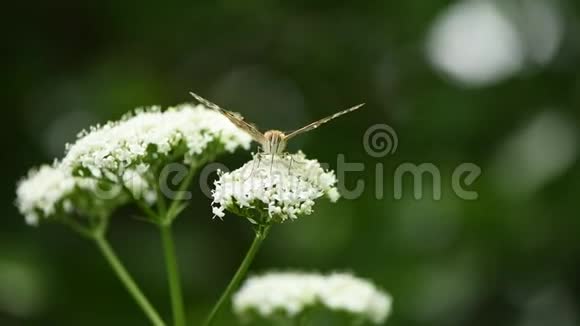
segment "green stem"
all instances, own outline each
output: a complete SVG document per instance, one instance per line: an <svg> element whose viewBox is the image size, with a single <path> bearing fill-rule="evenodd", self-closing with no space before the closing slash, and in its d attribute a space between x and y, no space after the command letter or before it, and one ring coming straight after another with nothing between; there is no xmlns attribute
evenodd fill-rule
<svg viewBox="0 0 580 326"><path fill-rule="evenodd" d="M108 262L119 279L149 319L150 323L156 326L165 326L164 322L151 304L139 288L119 259L107 241L103 236L95 236L93 238L102 254Z"/></svg>
<svg viewBox="0 0 580 326"><path fill-rule="evenodd" d="M187 190L191 183L197 169L197 164L192 164L189 170L187 175L179 187L175 198L173 198L171 203L165 215L165 223L170 223L177 217L179 208L185 198L186 200Z"/></svg>
<svg viewBox="0 0 580 326"><path fill-rule="evenodd" d="M217 302L213 307L204 324L206 326L210 326L219 311L223 305L230 297L232 293L238 286L246 274L253 260L263 241L266 237L270 226L266 226L258 229L256 231L255 237L246 255L238 269L225 290L222 294Z"/></svg>
<svg viewBox="0 0 580 326"><path fill-rule="evenodd" d="M152 216L159 226L164 250L165 261L170 294L174 326L186 326L186 321L184 303L182 292L180 275L171 227L173 221L181 211L185 207L181 201L185 198L185 192L189 186L197 168L193 163L186 177L180 186L176 197L171 200L168 208L165 202L164 193L158 188L158 198L157 202L158 206L158 214L150 212L145 212Z"/></svg>
<svg viewBox="0 0 580 326"><path fill-rule="evenodd" d="M163 225L160 225L162 239L164 250L167 272L168 281L169 285L174 323L175 326L185 326L186 322L185 313L181 288L180 275L175 250L171 229L171 224Z"/></svg>

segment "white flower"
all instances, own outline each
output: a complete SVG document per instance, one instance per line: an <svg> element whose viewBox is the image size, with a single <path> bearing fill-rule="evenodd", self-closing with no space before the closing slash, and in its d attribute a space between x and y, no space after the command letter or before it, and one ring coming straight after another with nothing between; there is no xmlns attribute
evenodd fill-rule
<svg viewBox="0 0 580 326"><path fill-rule="evenodd" d="M150 166L147 164L142 163L133 168L129 168L124 171L122 175L122 182L124 187L129 190L129 191L133 197L138 200L143 198L147 203L151 204L155 202L157 198L156 190L145 177L148 173Z"/></svg>
<svg viewBox="0 0 580 326"><path fill-rule="evenodd" d="M339 199L339 193L335 186L337 181L333 171L325 171L317 160L308 160L301 151L296 154L272 155L258 154L251 160L238 169L228 173L221 173L219 178L215 183L213 194L214 214L223 218L225 209L249 219L255 223L283 222L289 219L296 219L302 215L308 215L312 213L315 200L325 195L333 202Z"/></svg>
<svg viewBox="0 0 580 326"><path fill-rule="evenodd" d="M233 296L233 305L234 309L237 314L242 314L249 310L254 310L264 317L267 317L277 312L283 312L290 316L294 316L298 314L308 306L316 305L318 293L323 282L323 277L319 275L313 275L298 273L273 273L255 277L250 277L238 292Z"/></svg>
<svg viewBox="0 0 580 326"><path fill-rule="evenodd" d="M342 310L354 314L368 316L369 320L375 323L382 323L389 314L391 306L391 298L375 288L375 286L367 281L355 277L349 274L339 273L328 276L325 280L325 284L320 294L320 299L323 305L334 310Z"/></svg>
<svg viewBox="0 0 580 326"><path fill-rule="evenodd" d="M93 177L108 177L107 172L111 171L122 177L125 169L144 162L156 162L171 155L183 154L186 163L197 163L215 141L227 151L232 152L238 147L249 148L251 137L233 125L229 120L219 113L200 105L194 106L184 104L167 110L163 112L157 107L153 107L147 110L136 110L135 114L124 117L120 122L110 122L105 125L91 128L89 132L82 132L75 143L67 146L67 152L61 164L73 169L83 169L89 172ZM219 153L207 153L210 157Z"/></svg>
<svg viewBox="0 0 580 326"><path fill-rule="evenodd" d="M329 310L346 312L377 324L383 323L390 313L392 300L390 296L377 288L371 283L365 280L357 278L349 274L340 273L327 276L311 273L283 272L279 273L271 273L260 276L250 277L233 297L233 308L236 314L242 316L254 312L264 318L271 317L280 312L290 317L297 316L309 307L320 305Z"/></svg>
<svg viewBox="0 0 580 326"><path fill-rule="evenodd" d="M19 210L25 217L27 223L31 225L37 225L39 218L39 213L47 215L54 213L56 204L64 197L74 190L75 183L73 178L68 175L61 170L48 165L43 165L37 170L31 170L27 178L20 181L17 187L17 197L16 204Z"/></svg>
<svg viewBox="0 0 580 326"><path fill-rule="evenodd" d="M16 193L17 193L16 205L19 210L25 217L26 222L30 225L38 225L40 218L54 215L60 212L70 213L75 208L73 202L74 198L71 198L75 193L92 192L96 190L96 183L86 179L72 176L67 170L61 168L57 162L52 165L44 165L37 169L31 170L26 178L22 179L18 184Z"/></svg>
<svg viewBox="0 0 580 326"><path fill-rule="evenodd" d="M113 209L130 200L142 200L151 205L157 198L157 192L153 182L157 181L158 167L182 158L185 164L202 164L224 151L233 152L237 147L249 148L251 137L232 124L229 120L219 113L202 106L181 105L162 112L156 107L146 110L136 110L134 114L126 116L122 120L91 128L89 132L82 132L75 143L67 146L67 153L62 160L30 172L28 176L18 184L16 205L25 217L28 224L37 224L40 219L55 216L61 217L74 212L78 216L108 216Z"/></svg>

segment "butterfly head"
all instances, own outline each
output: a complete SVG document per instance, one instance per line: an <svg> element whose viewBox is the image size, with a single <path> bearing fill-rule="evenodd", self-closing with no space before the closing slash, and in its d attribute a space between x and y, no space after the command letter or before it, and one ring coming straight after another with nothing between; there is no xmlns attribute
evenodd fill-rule
<svg viewBox="0 0 580 326"><path fill-rule="evenodd" d="M265 153L270 154L282 154L287 145L286 136L283 132L277 130L271 130L264 133L264 140L261 145Z"/></svg>

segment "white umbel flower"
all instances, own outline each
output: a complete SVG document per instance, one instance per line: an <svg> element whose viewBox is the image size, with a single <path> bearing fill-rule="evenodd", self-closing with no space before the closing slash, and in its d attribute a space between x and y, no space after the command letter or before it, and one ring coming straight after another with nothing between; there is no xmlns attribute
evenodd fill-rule
<svg viewBox="0 0 580 326"><path fill-rule="evenodd" d="M78 140L73 144L67 146L67 153L62 162L65 166L75 169L82 169L99 178L103 176L108 177L107 173L122 175L124 170L140 163L157 162L165 157L183 152L185 163L196 163L212 143L216 143L227 151L232 152L238 147L249 148L251 141L250 136L236 127L226 118L218 112L199 105L195 106L184 104L167 110L163 112L157 107L153 107L146 110L136 110L135 114L127 116L118 122L110 122L103 126L98 126L80 134Z"/></svg>
<svg viewBox="0 0 580 326"><path fill-rule="evenodd" d="M27 223L31 225L38 225L39 218L39 214L50 215L54 213L57 205L63 198L68 196L75 189L75 183L74 178L54 166L44 165L37 170L31 170L26 178L20 181L17 187L17 197L16 204L19 210L25 217Z"/></svg>
<svg viewBox="0 0 580 326"><path fill-rule="evenodd" d="M212 110L201 106L181 105L162 112L156 107L145 110L136 110L134 114L125 116L122 120L91 128L89 132L82 132L75 143L67 146L67 152L63 160L33 170L18 184L16 205L29 224L36 224L43 218L58 217L66 217L67 213L73 213L78 217L106 217L117 207L131 200L138 200L150 204L157 200L157 192L153 182L157 182L159 170L164 164L179 161L197 167L225 151L231 152L240 147L249 148L251 141L251 137L233 125L227 118Z"/></svg>
<svg viewBox="0 0 580 326"><path fill-rule="evenodd" d="M320 298L323 305L334 310L343 310L352 314L367 316L369 320L378 324L383 322L389 314L391 306L391 298L380 291L370 282L355 277L349 274L339 273L328 276L325 280L325 285L321 287Z"/></svg>
<svg viewBox="0 0 580 326"><path fill-rule="evenodd" d="M236 214L247 218L251 221L258 224L268 224L274 222L283 222L289 219L296 219L302 215L308 215L312 213L315 200L323 196L327 197L334 202L339 198L339 193L335 186L337 181L333 171L325 171L317 160L309 160L301 151L296 154L272 155L258 154L251 160L238 169L227 173L221 173L213 191L213 213L221 218L225 215L224 210L228 210Z"/></svg>
<svg viewBox="0 0 580 326"><path fill-rule="evenodd" d="M25 217L27 224L36 226L42 218L82 211L89 214L98 214L108 207L112 208L114 202L125 200L121 195L114 199L108 198L104 199L103 196L96 196L105 189L99 187L97 182L93 179L72 176L67 170L55 162L53 165L43 165L37 169L32 169L27 176L18 183L16 205L19 210Z"/></svg>
<svg viewBox="0 0 580 326"><path fill-rule="evenodd" d="M289 273L275 273L249 278L238 292L233 296L233 305L234 309L237 314L242 314L250 310L255 310L260 316L267 317L281 311L288 316L295 316L308 307L316 305L323 281L323 277L320 275L296 273Z"/></svg>
<svg viewBox="0 0 580 326"><path fill-rule="evenodd" d="M292 318L300 314L308 308L318 305L330 310L346 312L364 320L377 324L383 323L391 312L392 299L388 294L378 289L370 282L353 276L349 274L341 273L332 274L327 276L315 273L279 272L250 277L233 297L233 309L236 314L243 316L255 313L266 319L280 313Z"/></svg>

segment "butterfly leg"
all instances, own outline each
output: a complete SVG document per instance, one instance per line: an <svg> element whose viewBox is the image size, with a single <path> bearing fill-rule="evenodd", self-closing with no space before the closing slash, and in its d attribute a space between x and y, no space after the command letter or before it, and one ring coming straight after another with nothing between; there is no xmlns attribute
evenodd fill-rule
<svg viewBox="0 0 580 326"><path fill-rule="evenodd" d="M245 179L243 180L246 181L252 177L255 169L256 164L255 159L252 164L252 168L249 174L247 174Z"/></svg>
<svg viewBox="0 0 580 326"><path fill-rule="evenodd" d="M291 158L288 170L288 173L291 177L292 173L292 165L294 160L292 156L289 157Z"/></svg>
<svg viewBox="0 0 580 326"><path fill-rule="evenodd" d="M244 181L245 181L252 177L256 169L259 169L260 164L262 155L260 151L260 147L258 147L258 152L255 154L252 165L252 169L250 173ZM257 159L257 163L256 165L256 161ZM257 168L256 166L257 164Z"/></svg>
<svg viewBox="0 0 580 326"><path fill-rule="evenodd" d="M271 177L272 173L274 162L274 155L276 154L272 153L271 156L271 162L270 171L270 175Z"/></svg>
<svg viewBox="0 0 580 326"><path fill-rule="evenodd" d="M260 153L259 152L258 157L257 169L261 168L260 167L261 162L262 158L262 154Z"/></svg>

